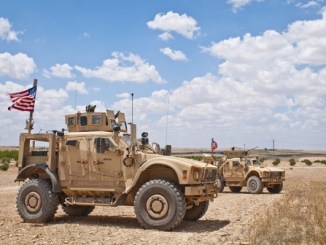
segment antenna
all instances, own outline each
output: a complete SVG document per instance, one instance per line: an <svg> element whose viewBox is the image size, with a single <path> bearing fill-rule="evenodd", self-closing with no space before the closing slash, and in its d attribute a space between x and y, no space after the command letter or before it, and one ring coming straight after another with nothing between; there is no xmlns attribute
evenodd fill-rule
<svg viewBox="0 0 326 245"><path fill-rule="evenodd" d="M167 113L166 128L165 144L166 145L167 145L168 131L168 124L169 110L169 96L168 98L168 102Z"/></svg>
<svg viewBox="0 0 326 245"><path fill-rule="evenodd" d="M134 93L131 93L132 101L132 125L133 123L133 99Z"/></svg>

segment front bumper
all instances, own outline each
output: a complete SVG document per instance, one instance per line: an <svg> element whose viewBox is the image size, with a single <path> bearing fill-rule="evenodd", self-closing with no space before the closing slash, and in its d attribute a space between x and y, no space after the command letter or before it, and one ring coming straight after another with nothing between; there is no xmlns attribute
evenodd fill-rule
<svg viewBox="0 0 326 245"><path fill-rule="evenodd" d="M185 196L200 196L215 197L217 196L218 190L217 186L213 184L207 185L209 184L204 184L206 185L192 186L186 186L185 189Z"/></svg>
<svg viewBox="0 0 326 245"><path fill-rule="evenodd" d="M281 182L285 181L285 177L278 177L276 178L262 178L262 182L265 183L276 184L283 183Z"/></svg>

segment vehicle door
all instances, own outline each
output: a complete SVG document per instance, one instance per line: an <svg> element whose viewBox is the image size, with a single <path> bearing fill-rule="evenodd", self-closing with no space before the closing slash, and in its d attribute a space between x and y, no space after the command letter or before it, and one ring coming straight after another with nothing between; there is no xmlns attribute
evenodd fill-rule
<svg viewBox="0 0 326 245"><path fill-rule="evenodd" d="M122 162L123 152L119 148L118 144L112 139L114 138L107 136L109 137L94 137L93 142L91 149L93 162L92 167L91 174L93 178L97 181L99 185L101 185L115 189L124 187L123 182Z"/></svg>
<svg viewBox="0 0 326 245"><path fill-rule="evenodd" d="M69 183L74 183L75 186L79 186L88 181L89 175L89 164L90 160L89 147L89 141L85 137L81 138L68 139L64 142L60 149L60 162L61 166L59 170L61 180L66 180L71 182Z"/></svg>

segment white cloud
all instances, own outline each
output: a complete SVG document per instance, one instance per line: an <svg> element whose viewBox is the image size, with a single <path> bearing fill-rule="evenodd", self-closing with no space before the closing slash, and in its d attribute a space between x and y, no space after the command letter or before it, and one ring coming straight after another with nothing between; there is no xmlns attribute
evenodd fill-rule
<svg viewBox="0 0 326 245"><path fill-rule="evenodd" d="M117 94L116 97L119 98L129 98L131 96L130 93L120 93L122 94Z"/></svg>
<svg viewBox="0 0 326 245"><path fill-rule="evenodd" d="M219 58L218 75L208 74L194 78L189 81L184 81L182 85L170 91L163 90L155 91L148 97L136 98L134 102L134 120L138 125L138 132L149 130L151 140L163 143L168 130L168 142L177 147L189 147L201 145L209 147L209 140L213 137L219 141L221 147L232 146L250 146L269 147L273 139L276 139L277 147L314 147L323 148L326 129L326 120L323 116L326 112L326 59L319 54L326 54L325 43L325 10L321 19L306 21L297 21L289 25L288 30L282 33L271 30L265 31L262 35L254 36L247 34L242 37L232 38L215 43L203 50ZM111 107L122 108L129 116L130 108L130 98L126 97L114 103ZM313 44L315 52L311 51L308 43Z"/></svg>
<svg viewBox="0 0 326 245"><path fill-rule="evenodd" d="M159 37L161 40L166 41L167 41L174 38L173 35L168 32L165 32L161 34L160 33Z"/></svg>
<svg viewBox="0 0 326 245"><path fill-rule="evenodd" d="M19 79L21 80L26 79L33 73L36 68L36 64L34 62L33 58L28 57L27 55L23 53L19 53L15 55L11 55L10 53L6 52L4 53L0 53L0 76L7 76L15 79Z"/></svg>
<svg viewBox="0 0 326 245"><path fill-rule="evenodd" d="M155 20L149 21L147 22L147 26L151 29L156 29L164 31L165 33L174 32L178 33L185 37L189 39L194 39L200 30L200 27L197 26L197 21L193 18L192 17L187 15L188 14L183 14L181 15L172 11L170 11L165 14L157 13L154 19ZM164 33L160 35L161 39L163 34L163 38L169 38L171 37Z"/></svg>
<svg viewBox="0 0 326 245"><path fill-rule="evenodd" d="M10 41L19 41L18 36L18 34L21 34L21 32L19 32L12 30L11 25L11 24L8 19L7 19L0 17L0 39Z"/></svg>
<svg viewBox="0 0 326 245"><path fill-rule="evenodd" d="M296 6L302 8L306 8L320 6L320 4L316 1L309 1L305 3L300 2L296 4Z"/></svg>
<svg viewBox="0 0 326 245"><path fill-rule="evenodd" d="M76 81L69 81L66 86L65 89L65 90L70 91L76 91L80 93L81 94L88 94L88 90L86 89L85 84L84 82L79 83Z"/></svg>
<svg viewBox="0 0 326 245"><path fill-rule="evenodd" d="M131 53L127 55L119 52L113 52L112 55L113 58L104 60L101 66L94 69L85 68L80 66L75 66L75 69L81 72L84 76L88 78L92 77L100 79L111 82L128 82L143 83L148 81L152 81L156 83L165 83L164 79L160 76L154 65L148 63L139 56Z"/></svg>
<svg viewBox="0 0 326 245"><path fill-rule="evenodd" d="M177 50L172 50L171 48L168 47L164 48L160 49L160 50L163 54L167 56L171 59L177 61L186 61L187 59L186 55L181 51Z"/></svg>
<svg viewBox="0 0 326 245"><path fill-rule="evenodd" d="M226 2L232 5L232 8L233 12L236 12L243 7L247 5L251 4L251 3L256 1L257 2L264 1L262 0L229 0Z"/></svg>
<svg viewBox="0 0 326 245"><path fill-rule="evenodd" d="M50 71L46 70L44 70L43 75L48 78L52 76L63 78L71 78L75 76L72 73L73 67L72 67L68 64L64 63L66 64L56 64L50 68Z"/></svg>

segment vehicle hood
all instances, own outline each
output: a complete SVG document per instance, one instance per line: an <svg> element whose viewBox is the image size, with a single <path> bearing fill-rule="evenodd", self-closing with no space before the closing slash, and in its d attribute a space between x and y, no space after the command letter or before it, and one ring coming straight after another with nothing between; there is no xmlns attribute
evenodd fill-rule
<svg viewBox="0 0 326 245"><path fill-rule="evenodd" d="M254 166L250 166L250 167L252 170L255 169L260 168L258 169L262 171L277 172L284 172L285 170L279 168L273 167L259 166L260 167Z"/></svg>
<svg viewBox="0 0 326 245"><path fill-rule="evenodd" d="M186 167L192 167L190 166L201 168L215 168L217 167L211 164L210 164L195 160L179 157L170 156L154 155L147 155L147 161L145 162L146 164L157 163L169 163L175 165Z"/></svg>

